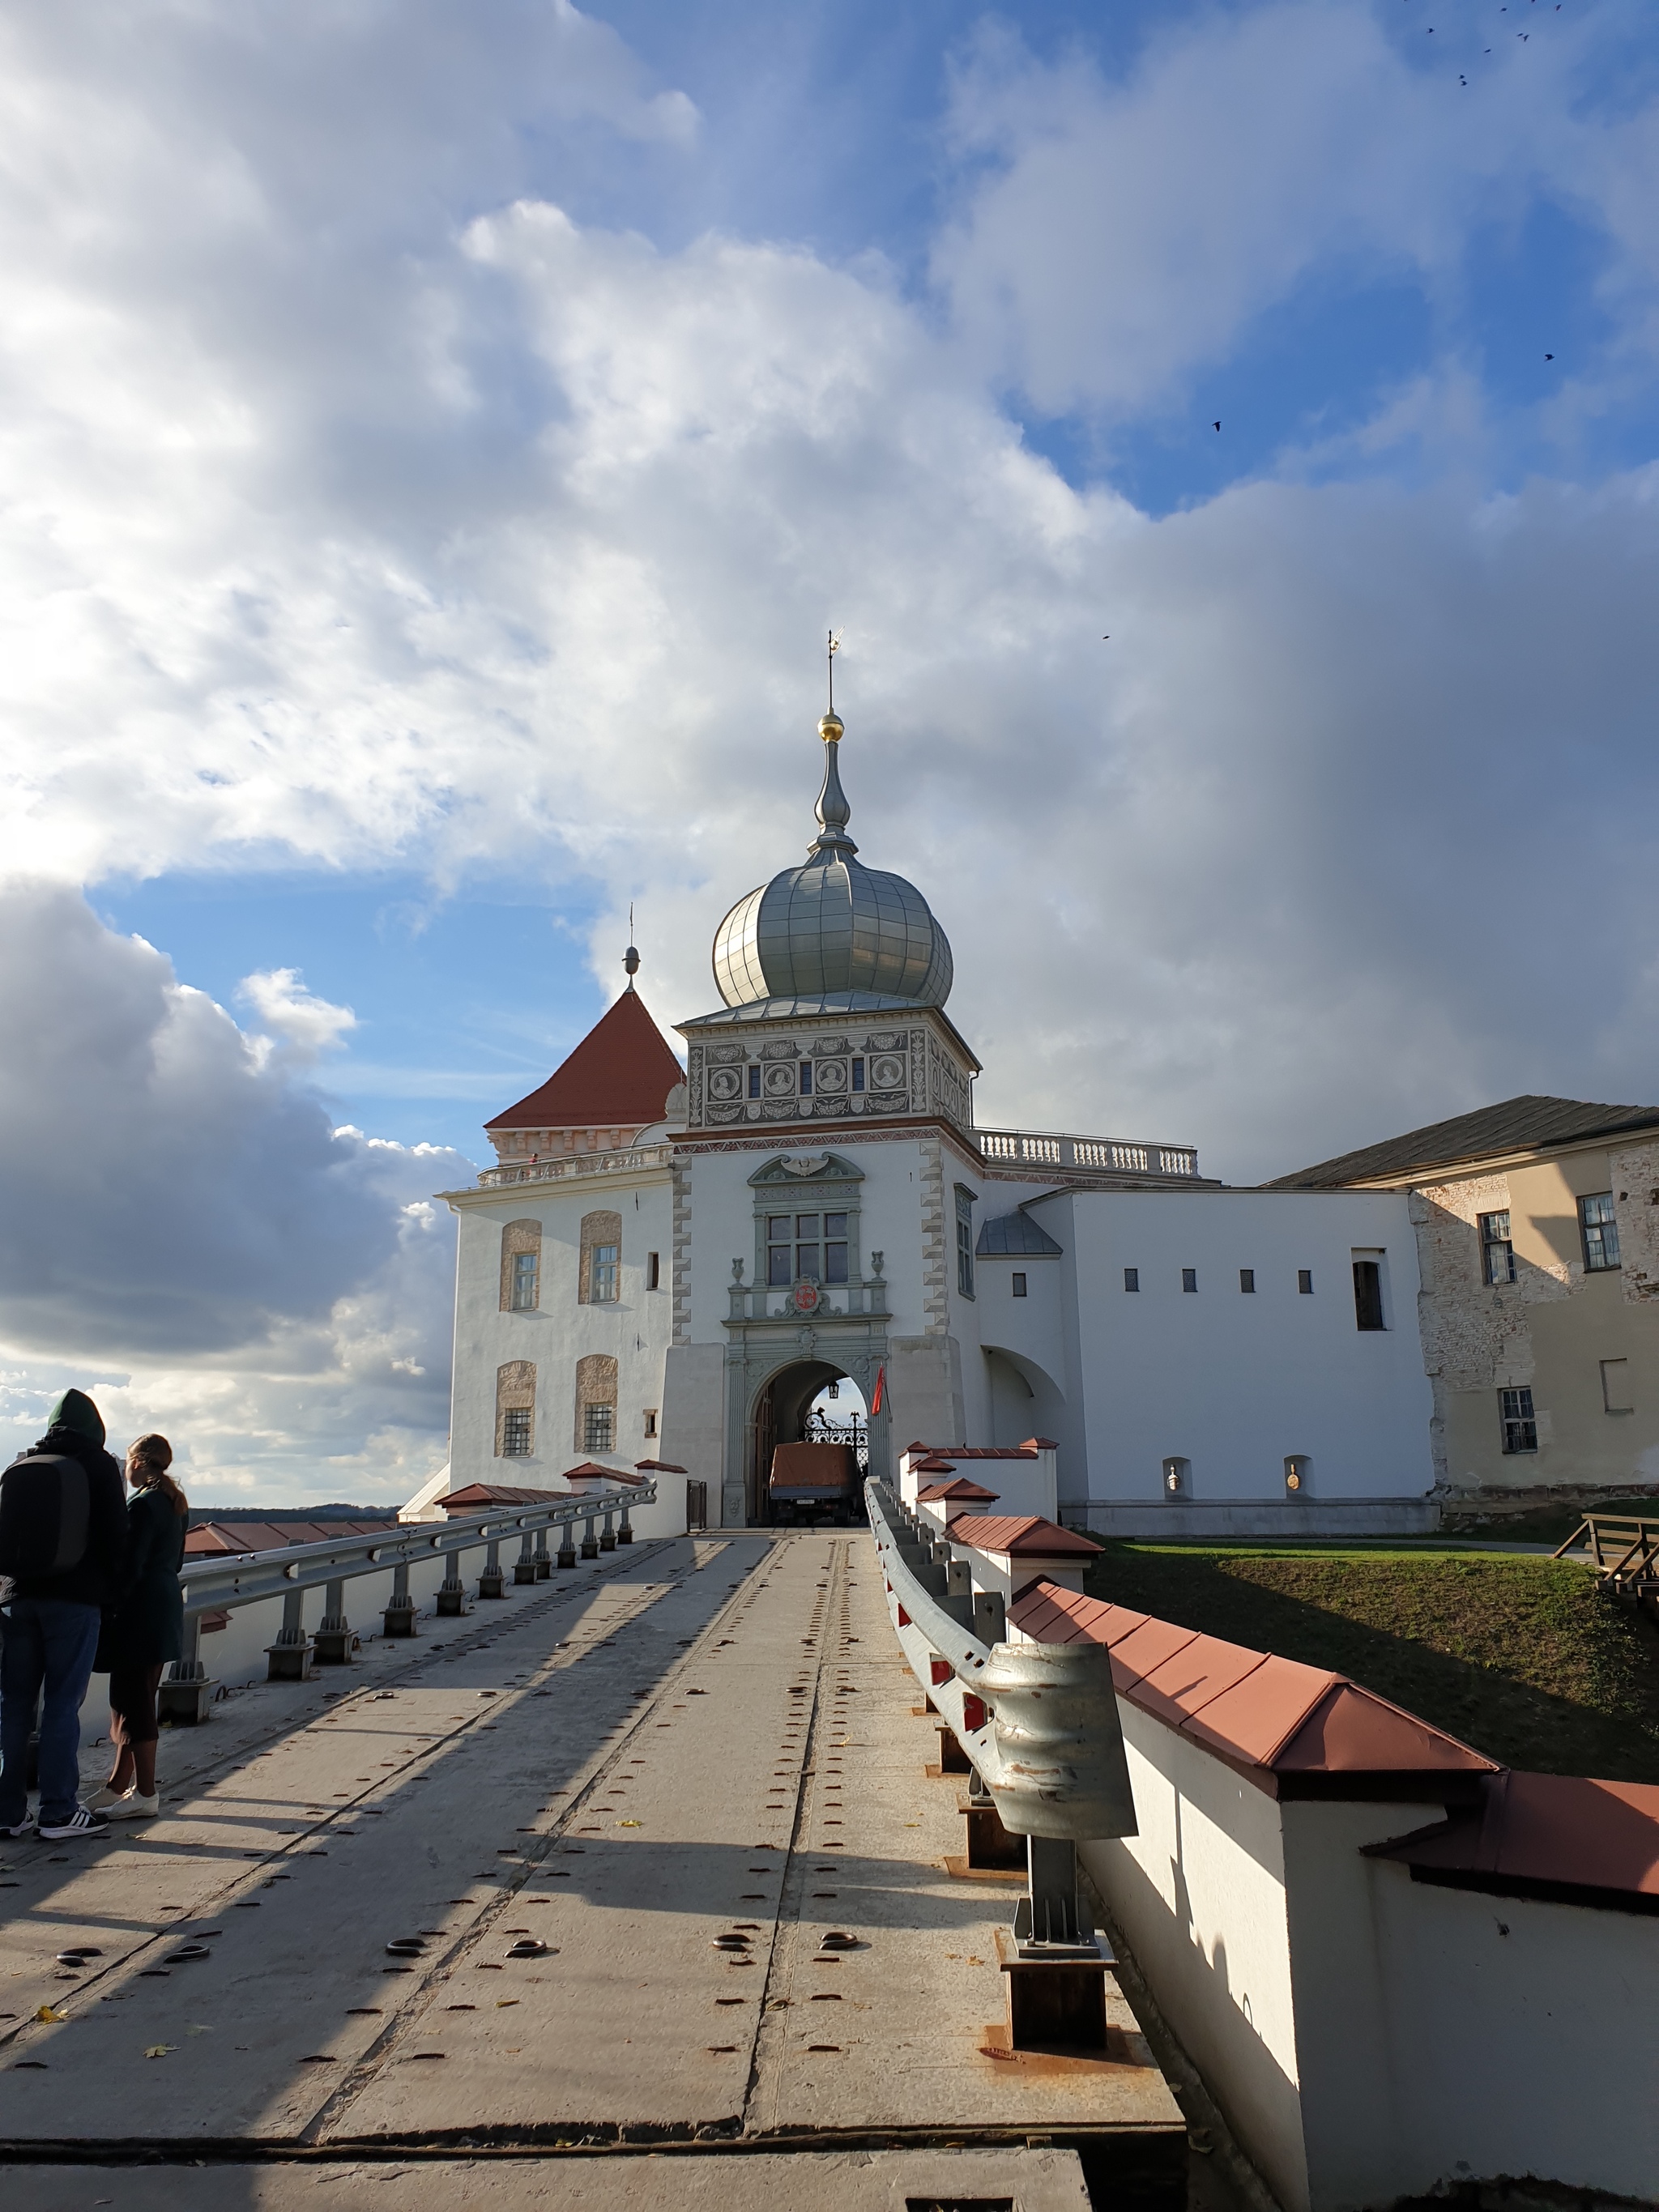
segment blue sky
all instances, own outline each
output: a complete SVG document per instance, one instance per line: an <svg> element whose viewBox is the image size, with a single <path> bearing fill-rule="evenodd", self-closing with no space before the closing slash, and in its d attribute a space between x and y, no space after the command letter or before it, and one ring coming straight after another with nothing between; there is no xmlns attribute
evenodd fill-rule
<svg viewBox="0 0 1659 2212"><path fill-rule="evenodd" d="M204 1471L231 1492L394 1494L441 1455L447 1224L428 1196L481 1158L480 1122L543 1079L618 988L631 901L650 1005L665 1023L707 1008L708 941L725 908L805 843L824 628L842 628L847 781L865 854L922 884L956 945L955 1017L985 1058L982 1119L1197 1142L1209 1171L1248 1180L1521 1090L1656 1099L1651 659L1659 322L1659 31L1625 0L1277 0L1217 6L915 5L277 0L18 0L0 27L9 121L0 162L0 706L9 733L0 886L17 916L1 982L15 1022L46 1024L61 1099L0 1098L0 1172L45 1242L12 1241L17 1295L0 1316L1 1418L24 1430L54 1381L95 1355L132 1421L193 1420ZM86 1195L89 1156L118 1179L131 1243L45 1304L23 1294ZM187 1287L216 1267L270 1280L228 1334ZM325 1231L343 1204L380 1223L355 1267ZM177 1303L118 1291L163 1246ZM244 1203L248 1158L264 1160L265 1215Z"/></svg>

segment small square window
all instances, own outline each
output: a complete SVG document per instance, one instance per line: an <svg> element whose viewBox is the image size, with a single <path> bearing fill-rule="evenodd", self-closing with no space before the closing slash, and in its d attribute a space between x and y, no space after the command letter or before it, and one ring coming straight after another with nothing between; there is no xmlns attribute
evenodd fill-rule
<svg viewBox="0 0 1659 2212"><path fill-rule="evenodd" d="M1579 1210L1585 1267L1588 1272L1601 1272L1618 1268L1621 1262L1613 1197L1610 1192L1580 1199Z"/></svg>
<svg viewBox="0 0 1659 2212"><path fill-rule="evenodd" d="M1012 1295L1017 1298L1024 1298L1027 1295L1027 1278L1025 1273L1015 1272L1012 1275Z"/></svg>
<svg viewBox="0 0 1659 2212"><path fill-rule="evenodd" d="M1311 1270L1304 1269L1298 1270L1297 1279L1298 1293L1304 1295L1311 1295L1313 1291L1313 1278Z"/></svg>
<svg viewBox="0 0 1659 2212"><path fill-rule="evenodd" d="M1182 1270L1182 1289L1184 1293L1196 1293L1198 1286L1196 1268L1184 1267Z"/></svg>
<svg viewBox="0 0 1659 2212"><path fill-rule="evenodd" d="M1254 1268L1241 1268L1239 1272L1240 1277L1239 1287L1242 1294L1253 1294L1256 1289Z"/></svg>
<svg viewBox="0 0 1659 2212"><path fill-rule="evenodd" d="M1139 1292L1139 1287L1138 1267L1126 1267L1123 1271L1124 1282L1123 1286L1126 1292Z"/></svg>
<svg viewBox="0 0 1659 2212"><path fill-rule="evenodd" d="M1536 1423L1531 1388L1505 1389L1499 1391L1503 1452L1506 1455L1534 1452L1537 1449Z"/></svg>
<svg viewBox="0 0 1659 2212"><path fill-rule="evenodd" d="M748 1097L757 1100L762 1095L762 1070L759 1065L754 1064L748 1067Z"/></svg>
<svg viewBox="0 0 1659 2212"><path fill-rule="evenodd" d="M508 1407L502 1413L501 1455L514 1457L529 1455L532 1449L532 1413L528 1407Z"/></svg>

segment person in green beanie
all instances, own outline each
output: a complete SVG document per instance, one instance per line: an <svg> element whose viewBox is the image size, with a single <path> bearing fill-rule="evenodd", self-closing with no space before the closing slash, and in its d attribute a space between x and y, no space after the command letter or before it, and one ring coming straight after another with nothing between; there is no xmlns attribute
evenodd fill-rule
<svg viewBox="0 0 1659 2212"><path fill-rule="evenodd" d="M58 1572L17 1574L0 1581L0 1836L21 1836L36 1824L26 1801L27 1742L40 1699L38 1830L47 1840L78 1839L107 1832L107 1821L79 1803L80 1713L89 1683L104 1607L116 1590L126 1547L127 1515L121 1468L104 1447L105 1425L92 1399L72 1388L52 1408L46 1435L13 1465L43 1457L74 1460L87 1472L86 1539L79 1558Z"/></svg>

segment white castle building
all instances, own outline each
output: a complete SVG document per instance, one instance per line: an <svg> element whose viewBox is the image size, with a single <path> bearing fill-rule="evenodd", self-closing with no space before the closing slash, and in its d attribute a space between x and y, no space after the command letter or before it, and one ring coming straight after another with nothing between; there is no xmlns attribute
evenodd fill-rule
<svg viewBox="0 0 1659 2212"><path fill-rule="evenodd" d="M663 1527L681 1513L681 1476L704 1485L708 1521L732 1527L761 1518L773 1445L795 1439L824 1384L850 1377L869 1403L872 1468L892 1474L907 1448L1052 1451L1060 1516L1102 1533L1401 1530L1431 1524L1431 1394L1419 1345L1417 1249L1404 1191L1231 1189L1202 1178L1188 1146L975 1127L972 1091L981 1065L947 1015L951 949L921 891L859 860L838 768L842 726L832 712L819 723L826 766L807 858L738 901L715 931L712 966L721 1006L679 1023L684 1067L629 986L548 1083L487 1125L498 1159L473 1188L443 1194L459 1218L451 1481L556 1489L586 1468L660 1470Z"/></svg>

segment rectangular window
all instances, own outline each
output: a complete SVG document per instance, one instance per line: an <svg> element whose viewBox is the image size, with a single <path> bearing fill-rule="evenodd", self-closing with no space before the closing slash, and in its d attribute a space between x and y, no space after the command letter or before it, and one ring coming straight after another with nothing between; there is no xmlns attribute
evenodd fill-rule
<svg viewBox="0 0 1659 2212"><path fill-rule="evenodd" d="M848 1279L848 1214L844 1213L826 1213L823 1218L824 1252L824 1281L832 1284L846 1284Z"/></svg>
<svg viewBox="0 0 1659 2212"><path fill-rule="evenodd" d="M956 1186L956 1227L957 1267L958 1291L963 1296L971 1297L975 1296L972 1207L973 1195L960 1186Z"/></svg>
<svg viewBox="0 0 1659 2212"><path fill-rule="evenodd" d="M609 1405L590 1405L585 1409L583 1449L590 1452L611 1452L613 1445L615 1418L615 1407Z"/></svg>
<svg viewBox="0 0 1659 2212"><path fill-rule="evenodd" d="M1017 1298L1024 1298L1027 1295L1027 1279L1024 1273L1014 1272L1012 1275L1012 1296Z"/></svg>
<svg viewBox="0 0 1659 2212"><path fill-rule="evenodd" d="M617 1302L619 1295L619 1248L614 1245L603 1244L593 1247L592 1264L592 1298L594 1303Z"/></svg>
<svg viewBox="0 0 1659 2212"><path fill-rule="evenodd" d="M646 1288L653 1291L660 1288L659 1255L654 1251L647 1255Z"/></svg>
<svg viewBox="0 0 1659 2212"><path fill-rule="evenodd" d="M643 1433L647 1438L655 1438L658 1434L658 1412L654 1409L646 1409L643 1417Z"/></svg>
<svg viewBox="0 0 1659 2212"><path fill-rule="evenodd" d="M511 1457L529 1455L531 1449L531 1410L526 1407L507 1407L502 1414L502 1455Z"/></svg>
<svg viewBox="0 0 1659 2212"><path fill-rule="evenodd" d="M855 1093L862 1093L866 1088L866 1062L864 1057L854 1057L851 1063L851 1089Z"/></svg>
<svg viewBox="0 0 1659 2212"><path fill-rule="evenodd" d="M1313 1294L1313 1279L1311 1270L1304 1269L1298 1270L1297 1279L1298 1294L1308 1295Z"/></svg>
<svg viewBox="0 0 1659 2212"><path fill-rule="evenodd" d="M793 1280L793 1216L769 1217L767 1224L768 1243L768 1284L769 1287L786 1287Z"/></svg>
<svg viewBox="0 0 1659 2212"><path fill-rule="evenodd" d="M1124 1279L1124 1289L1126 1292L1138 1292L1139 1288L1138 1267L1126 1267L1123 1271Z"/></svg>
<svg viewBox="0 0 1659 2212"><path fill-rule="evenodd" d="M759 1065L754 1064L748 1067L748 1097L757 1100L762 1095L762 1070Z"/></svg>
<svg viewBox="0 0 1659 2212"><path fill-rule="evenodd" d="M1240 1293L1253 1294L1255 1290L1255 1271L1251 1268L1240 1268Z"/></svg>
<svg viewBox="0 0 1659 2212"><path fill-rule="evenodd" d="M812 1091L812 1066L811 1062L804 1061L799 1064L799 1091L801 1096L810 1096Z"/></svg>
<svg viewBox="0 0 1659 2212"><path fill-rule="evenodd" d="M1609 1413L1627 1413L1634 1411L1630 1395L1629 1371L1630 1364L1627 1358L1621 1358L1601 1361L1600 1365L1604 1408Z"/></svg>
<svg viewBox="0 0 1659 2212"><path fill-rule="evenodd" d="M1506 1455L1536 1451L1537 1448L1536 1425L1531 1388L1503 1389L1499 1391L1503 1452Z"/></svg>
<svg viewBox="0 0 1659 2212"><path fill-rule="evenodd" d="M1619 1243L1612 1194L1608 1192L1579 1200L1579 1212L1586 1271L1599 1272L1619 1268L1620 1264Z"/></svg>
<svg viewBox="0 0 1659 2212"><path fill-rule="evenodd" d="M1182 1267L1182 1289L1184 1293L1197 1293L1197 1270L1192 1267Z"/></svg>
<svg viewBox="0 0 1659 2212"><path fill-rule="evenodd" d="M1510 1232L1510 1216L1508 1209L1478 1216L1484 1282L1489 1285L1513 1283L1516 1279Z"/></svg>
<svg viewBox="0 0 1659 2212"><path fill-rule="evenodd" d="M1385 1328L1380 1263L1374 1260L1363 1259L1353 1261L1352 1268L1357 1326L1360 1331L1380 1331Z"/></svg>
<svg viewBox="0 0 1659 2212"><path fill-rule="evenodd" d="M520 1312L534 1310L537 1306L538 1259L535 1252L520 1252L513 1255L510 1302L511 1310Z"/></svg>

